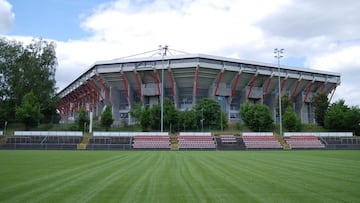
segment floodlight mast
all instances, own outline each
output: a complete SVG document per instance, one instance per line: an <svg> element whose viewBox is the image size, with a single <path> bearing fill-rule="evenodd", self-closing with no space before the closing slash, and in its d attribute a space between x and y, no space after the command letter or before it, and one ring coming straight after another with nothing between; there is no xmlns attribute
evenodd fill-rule
<svg viewBox="0 0 360 203"><path fill-rule="evenodd" d="M161 132L165 131L164 130L164 67L165 69L164 62L164 58L166 55L168 50L168 46L167 45L163 46L159 45L159 50L162 57L162 64L161 81L161 100L160 98L161 106Z"/></svg>
<svg viewBox="0 0 360 203"><path fill-rule="evenodd" d="M279 95L278 93L279 103L279 126L280 136L284 135L283 134L282 123L282 98L281 89L280 72L280 60L283 56L284 51L283 47L282 49L275 48L274 51L274 57L277 58L278 66L278 87Z"/></svg>

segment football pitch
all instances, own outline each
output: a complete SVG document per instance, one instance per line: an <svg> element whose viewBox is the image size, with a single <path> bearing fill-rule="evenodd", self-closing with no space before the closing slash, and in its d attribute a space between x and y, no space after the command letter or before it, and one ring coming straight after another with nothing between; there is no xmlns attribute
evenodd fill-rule
<svg viewBox="0 0 360 203"><path fill-rule="evenodd" d="M328 150L280 151L14 151L8 151L2 150L0 154L0 202L150 202L306 202L360 202L360 151L332 151Z"/></svg>

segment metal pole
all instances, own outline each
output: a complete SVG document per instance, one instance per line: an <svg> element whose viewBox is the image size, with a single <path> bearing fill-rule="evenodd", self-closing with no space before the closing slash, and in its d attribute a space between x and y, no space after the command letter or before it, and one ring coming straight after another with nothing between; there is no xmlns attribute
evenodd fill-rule
<svg viewBox="0 0 360 203"><path fill-rule="evenodd" d="M163 125L164 119L164 57L166 54L168 46L166 45L160 49L162 49L162 68L161 85L161 102L160 100L161 104L161 132L163 132L164 128L164 123Z"/></svg>
<svg viewBox="0 0 360 203"><path fill-rule="evenodd" d="M282 99L281 88L280 71L280 58L284 57L283 56L284 49L280 49L276 48L274 50L275 58L277 58L278 62L278 81L279 101L279 121L280 133L281 137L283 135L282 122Z"/></svg>

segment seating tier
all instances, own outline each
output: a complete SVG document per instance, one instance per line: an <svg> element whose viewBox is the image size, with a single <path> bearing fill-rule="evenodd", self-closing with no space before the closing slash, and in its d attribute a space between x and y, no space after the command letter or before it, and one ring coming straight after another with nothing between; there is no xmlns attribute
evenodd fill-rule
<svg viewBox="0 0 360 203"><path fill-rule="evenodd" d="M325 146L316 136L310 135L297 135L295 136L291 136L287 138L285 138L285 141L294 149L308 149L312 148L315 149L320 148L318 149L325 148Z"/></svg>
<svg viewBox="0 0 360 203"><path fill-rule="evenodd" d="M252 133L243 133L242 137L244 142L247 149L281 149L283 148L279 141L276 138L272 133L258 133L260 134Z"/></svg>

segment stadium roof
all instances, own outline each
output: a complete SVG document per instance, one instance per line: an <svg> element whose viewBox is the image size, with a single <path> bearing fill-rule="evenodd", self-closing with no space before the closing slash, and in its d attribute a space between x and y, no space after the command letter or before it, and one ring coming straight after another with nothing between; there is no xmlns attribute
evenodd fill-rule
<svg viewBox="0 0 360 203"><path fill-rule="evenodd" d="M185 60L197 60L200 65L201 60L206 60L214 63L221 64L227 68L227 63L230 66L239 68L243 65L249 65L253 67L262 67L274 69L274 70L278 68L277 64L265 63L247 60L243 60L225 57L217 56L202 54L182 54L184 55L159 56L155 57L133 58L121 58L110 60L102 61L98 61L93 64L77 78L62 90L59 93L60 97L66 89L67 89L78 82L80 82L88 77L87 75L96 71L98 71L98 67L111 65L113 67L119 65L117 69L110 70L114 72L119 72L122 64L129 64L140 65L143 63L160 62L164 61ZM332 80L332 82L336 81L337 84L340 84L340 78L341 74L339 73L317 70L313 69L285 66L281 65L280 67L281 71L295 71L300 72L305 74L316 75L320 75L331 78L336 78L336 80ZM154 63L155 65L151 67L159 65L160 64ZM158 67L160 69L162 68Z"/></svg>

